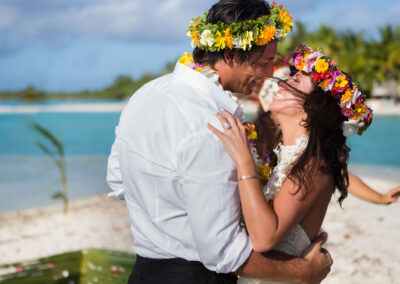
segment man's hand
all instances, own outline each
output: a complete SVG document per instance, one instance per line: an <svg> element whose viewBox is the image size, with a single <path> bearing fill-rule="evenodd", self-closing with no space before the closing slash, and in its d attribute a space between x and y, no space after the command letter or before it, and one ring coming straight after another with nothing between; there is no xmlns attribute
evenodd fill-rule
<svg viewBox="0 0 400 284"><path fill-rule="evenodd" d="M326 249L322 248L322 246L327 240L328 236L326 232L322 232L317 238L305 252L304 251L303 257L307 264L308 272L303 282L309 284L319 283L327 276L331 269L331 265L334 263L329 253Z"/></svg>

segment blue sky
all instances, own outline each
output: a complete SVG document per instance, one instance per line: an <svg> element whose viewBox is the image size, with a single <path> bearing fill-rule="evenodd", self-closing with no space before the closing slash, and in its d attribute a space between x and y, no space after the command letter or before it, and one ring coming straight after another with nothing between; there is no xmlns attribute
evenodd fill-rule
<svg viewBox="0 0 400 284"><path fill-rule="evenodd" d="M124 74L137 78L145 72L158 72L169 62L179 57L182 52L191 50L190 39L185 36L187 24L193 16L200 15L210 7L217 0L83 0L0 0L0 90L18 90L30 85L49 91L74 91L86 89L99 89L111 84L117 75ZM291 13L295 19L304 23L311 31L322 23L341 30L352 29L358 31L363 30L372 35L381 27L387 25L400 26L400 2L395 0L372 1L368 0L319 0L284 0L276 2L284 5Z"/></svg>

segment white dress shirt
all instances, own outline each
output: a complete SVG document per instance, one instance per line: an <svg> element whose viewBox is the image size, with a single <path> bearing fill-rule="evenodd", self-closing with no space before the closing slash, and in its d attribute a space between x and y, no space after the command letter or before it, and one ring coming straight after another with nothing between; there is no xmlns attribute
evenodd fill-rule
<svg viewBox="0 0 400 284"><path fill-rule="evenodd" d="M207 129L206 124L210 123L222 131L221 125L214 114L224 109L239 117L243 112L229 91L224 91L218 81L218 76L214 72L206 71L202 74L178 63L173 73L149 82L134 94L121 115L119 125L116 129L116 137L108 161L107 181L113 192L108 195L126 200L131 222L131 230L134 237L133 251L142 256L159 259L173 258L177 257L192 261L200 261L210 270L220 273L227 273L237 270L248 258L252 250L250 239L244 229L240 227L240 202L237 187L237 174L235 165L219 139Z"/></svg>

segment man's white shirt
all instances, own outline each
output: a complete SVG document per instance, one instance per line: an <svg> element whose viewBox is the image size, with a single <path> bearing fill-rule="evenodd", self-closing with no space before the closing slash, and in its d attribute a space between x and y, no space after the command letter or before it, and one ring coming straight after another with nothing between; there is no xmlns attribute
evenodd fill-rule
<svg viewBox="0 0 400 284"><path fill-rule="evenodd" d="M248 235L240 225L240 202L237 187L237 174L235 165L219 139L207 129L206 124L210 123L222 131L221 126L215 115L219 111L224 109L237 116L241 116L242 110L230 93L223 90L215 73L202 74L178 63L173 73L154 80L144 86L135 93L122 113L116 132L116 137L108 161L107 181L113 192L108 195L126 200L131 222L131 230L134 237L133 251L144 257L163 259L177 257L192 261L200 261L210 270L222 273L234 272L246 261L253 249Z"/></svg>

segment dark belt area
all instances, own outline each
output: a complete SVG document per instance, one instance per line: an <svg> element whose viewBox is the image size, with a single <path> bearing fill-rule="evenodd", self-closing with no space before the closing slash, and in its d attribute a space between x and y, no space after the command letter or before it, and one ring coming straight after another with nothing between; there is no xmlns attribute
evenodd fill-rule
<svg viewBox="0 0 400 284"><path fill-rule="evenodd" d="M208 270L201 262L195 261L190 261L178 258L168 259L154 259L143 257L137 255L136 263L130 276L128 283L145 284L154 284L158 283L173 284L204 284L233 284L237 282L237 277L232 274L221 274Z"/></svg>

